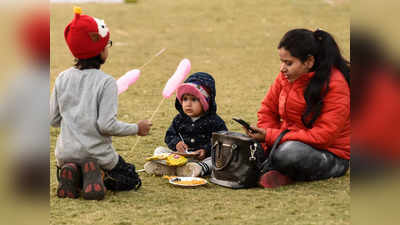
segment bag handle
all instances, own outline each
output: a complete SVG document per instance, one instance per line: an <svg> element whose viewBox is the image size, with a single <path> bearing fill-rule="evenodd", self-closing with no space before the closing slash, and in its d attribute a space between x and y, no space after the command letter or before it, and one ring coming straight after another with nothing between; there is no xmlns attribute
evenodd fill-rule
<svg viewBox="0 0 400 225"><path fill-rule="evenodd" d="M260 167L262 175L264 173L265 173L268 168L270 164L270 157L275 150L278 146L280 142L284 135L290 131L291 130L287 129L283 131L282 131L278 137L275 141L273 145L271 150L270 151L267 159L262 163Z"/></svg>
<svg viewBox="0 0 400 225"><path fill-rule="evenodd" d="M215 160L221 156L222 152L222 147L220 142L216 141L214 144L212 149L216 149L213 151L214 157L212 157L212 163L215 170L222 170L227 167L232 159L234 150L238 147L236 144L228 145L225 146L230 147L230 153L227 160L226 160L225 164L221 167L217 167L216 164ZM226 144L221 144L224 145Z"/></svg>

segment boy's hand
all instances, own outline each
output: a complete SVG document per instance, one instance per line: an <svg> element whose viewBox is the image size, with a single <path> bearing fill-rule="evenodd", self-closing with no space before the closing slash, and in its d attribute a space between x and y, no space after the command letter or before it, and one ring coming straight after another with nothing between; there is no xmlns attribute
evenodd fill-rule
<svg viewBox="0 0 400 225"><path fill-rule="evenodd" d="M199 160L201 160L205 159L206 155L206 150L202 149L201 149L194 151L194 154L197 154L197 157L195 157Z"/></svg>
<svg viewBox="0 0 400 225"><path fill-rule="evenodd" d="M152 122L147 120L140 120L137 124L139 129L138 134L140 136L144 136L148 135L149 132L152 125Z"/></svg>
<svg viewBox="0 0 400 225"><path fill-rule="evenodd" d="M244 128L245 131L248 136L254 139L258 142L261 143L265 142L265 138L266 132L264 129L252 126L251 127L258 132L254 133L253 133L248 130Z"/></svg>
<svg viewBox="0 0 400 225"><path fill-rule="evenodd" d="M176 146L177 151L179 152L186 153L186 152L188 148L188 147L183 141L179 141Z"/></svg>

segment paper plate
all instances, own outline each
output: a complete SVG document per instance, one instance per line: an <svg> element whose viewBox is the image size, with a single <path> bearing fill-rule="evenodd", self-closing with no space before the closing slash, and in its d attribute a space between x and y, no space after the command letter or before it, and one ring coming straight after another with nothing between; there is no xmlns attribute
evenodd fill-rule
<svg viewBox="0 0 400 225"><path fill-rule="evenodd" d="M204 185L208 183L205 179L197 177L175 177L170 179L169 178L169 183L170 183L177 186L188 187L194 187Z"/></svg>

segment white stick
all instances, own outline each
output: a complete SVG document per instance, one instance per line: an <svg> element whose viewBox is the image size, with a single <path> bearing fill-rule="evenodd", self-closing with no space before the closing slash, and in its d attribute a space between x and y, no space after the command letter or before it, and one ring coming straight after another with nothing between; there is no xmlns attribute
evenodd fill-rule
<svg viewBox="0 0 400 225"><path fill-rule="evenodd" d="M150 121L152 121L155 115L159 109L165 99L166 98L162 98L162 99L159 104L155 111L153 113L150 119ZM131 151L133 151L140 140L141 136L138 136L137 140L135 144L131 149Z"/></svg>
<svg viewBox="0 0 400 225"><path fill-rule="evenodd" d="M153 118L159 109L165 99L166 98L162 98L162 99L159 104L155 111L154 110L152 117L151 115L150 121L154 120L153 119Z"/></svg>
<svg viewBox="0 0 400 225"><path fill-rule="evenodd" d="M156 54L151 58L144 64L140 67L139 66L139 70L143 69L146 65L150 63L153 59L162 54L166 49L167 48L164 48L162 49Z"/></svg>
<svg viewBox="0 0 400 225"><path fill-rule="evenodd" d="M139 66L139 70L141 70L155 58L163 53L166 49L167 48L164 48L162 49L156 54L151 58L144 64L140 67ZM131 149L131 151L134 150L140 139L140 135L137 139L136 143L135 144ZM164 99L163 97L163 99L160 103L156 110L157 112L159 108ZM155 114L154 112L150 120L151 122L153 118L153 117Z"/></svg>

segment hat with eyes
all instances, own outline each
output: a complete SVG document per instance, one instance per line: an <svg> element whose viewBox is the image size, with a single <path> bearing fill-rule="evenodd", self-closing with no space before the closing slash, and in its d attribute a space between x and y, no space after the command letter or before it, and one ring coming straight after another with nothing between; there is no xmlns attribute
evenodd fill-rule
<svg viewBox="0 0 400 225"><path fill-rule="evenodd" d="M107 44L110 38L110 34L109 30L104 21L87 15L81 15L82 11L80 7L74 7L74 18L66 27L64 31L64 36L68 46L73 56L79 59L86 59L94 57L100 54L103 50Z"/></svg>

